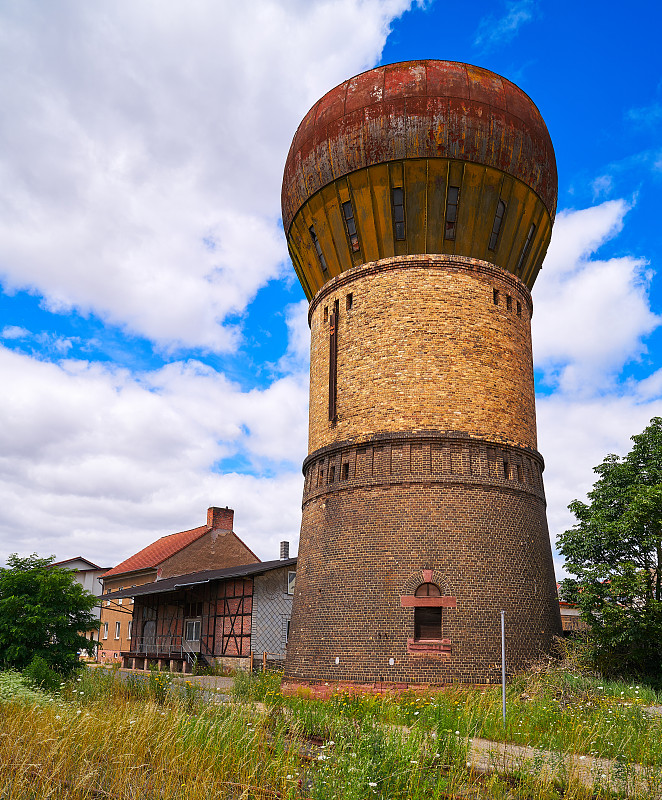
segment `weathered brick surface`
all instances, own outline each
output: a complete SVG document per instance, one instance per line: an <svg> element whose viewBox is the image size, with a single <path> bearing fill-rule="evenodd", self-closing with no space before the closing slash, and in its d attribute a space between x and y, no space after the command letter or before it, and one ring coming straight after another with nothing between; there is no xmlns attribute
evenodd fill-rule
<svg viewBox="0 0 662 800"><path fill-rule="evenodd" d="M163 562L159 571L159 579L186 574L202 570L215 569L257 562L259 560L241 540L233 532L219 528L215 528Z"/></svg>
<svg viewBox="0 0 662 800"><path fill-rule="evenodd" d="M386 259L357 267L328 282L311 302L311 363L309 453L328 444L385 432L424 431L459 431L471 436L536 448L536 434L530 325L532 308L529 290L513 275L486 262L457 256L407 256ZM338 336L338 423L328 421L329 322L325 321L337 300L339 311ZM347 310L347 294L352 294L352 308ZM498 291L498 304L494 304L494 291Z"/></svg>
<svg viewBox="0 0 662 800"><path fill-rule="evenodd" d="M406 256L359 266L328 282L311 303L311 365L310 454L304 464L305 482L297 580L286 666L287 677L306 680L415 683L498 681L500 673L500 611L505 610L509 665L516 670L546 651L561 629L542 484L543 461L537 452L530 330L531 302L527 288L514 276L486 262L454 256ZM424 579L423 570L433 570L434 580L457 604L442 610L442 636L450 641L450 652L412 652L414 609L400 603ZM337 301L339 312L337 370L337 422L328 421L329 325L325 318Z"/></svg>
<svg viewBox="0 0 662 800"><path fill-rule="evenodd" d="M304 505L291 638L288 647L286 674L290 677L331 680L433 682L457 680L478 682L498 680L500 659L500 610L506 610L508 661L516 669L549 650L552 638L561 631L544 501L536 489L498 481L474 481L448 475L435 481L387 482L381 485L340 488L311 498ZM457 600L457 607L442 609L442 636L451 640L451 657L409 654L406 641L413 636L413 609L401 607L400 596L412 593L411 584L423 582L422 569L434 569L434 581Z"/></svg>

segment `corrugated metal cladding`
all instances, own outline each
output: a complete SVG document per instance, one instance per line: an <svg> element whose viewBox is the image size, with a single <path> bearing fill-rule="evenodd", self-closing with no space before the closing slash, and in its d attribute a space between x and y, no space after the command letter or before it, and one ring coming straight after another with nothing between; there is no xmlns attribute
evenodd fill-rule
<svg viewBox="0 0 662 800"><path fill-rule="evenodd" d="M325 94L307 113L297 131L285 164L282 195L283 225L288 230L297 211L310 196L338 177L370 165L407 158L449 158L475 162L501 170L519 179L539 195L553 220L556 209L557 179L554 152L547 128L533 101L513 83L488 70L450 61L410 61L374 69L351 78Z"/></svg>
<svg viewBox="0 0 662 800"><path fill-rule="evenodd" d="M296 132L285 167L282 195L282 212L292 262L309 299L328 280L353 266L397 255L452 254L487 260L512 272L532 287L549 243L557 199L557 172L552 144L542 117L529 97L513 84L490 71L454 62L418 61L380 67L350 79L326 94L308 113ZM404 190L404 224L396 231L394 188ZM495 217L501 201L503 214L495 235ZM352 232L348 227L348 212L351 216Z"/></svg>

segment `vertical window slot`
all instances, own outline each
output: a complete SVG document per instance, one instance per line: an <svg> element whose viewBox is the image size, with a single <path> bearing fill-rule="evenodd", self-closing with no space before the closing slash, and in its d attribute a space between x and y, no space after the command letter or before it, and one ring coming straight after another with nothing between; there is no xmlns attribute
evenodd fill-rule
<svg viewBox="0 0 662 800"><path fill-rule="evenodd" d="M323 315L323 319L325 323L328 322L328 307L325 306L324 309Z"/></svg>
<svg viewBox="0 0 662 800"><path fill-rule="evenodd" d="M329 378L328 387L329 391L328 414L328 418L330 422L335 423L337 419L337 336L339 305L339 301L335 299L333 311L330 316L329 323Z"/></svg>
<svg viewBox="0 0 662 800"><path fill-rule="evenodd" d="M517 273L521 273L521 271L525 264L535 232L536 228L535 224L532 223L529 230L526 240L517 264L516 271Z"/></svg>
<svg viewBox="0 0 662 800"><path fill-rule="evenodd" d="M498 202L488 247L492 251L496 250L499 234L506 208L505 204L501 199Z"/></svg>
<svg viewBox="0 0 662 800"><path fill-rule="evenodd" d="M459 187L449 185L447 193L446 205L445 228L444 238L450 240L455 240L456 236L456 232L457 214L459 202Z"/></svg>
<svg viewBox="0 0 662 800"><path fill-rule="evenodd" d="M342 207L346 228L350 243L351 248L353 252L358 252L360 248L359 245L359 241L351 201L342 202Z"/></svg>
<svg viewBox="0 0 662 800"><path fill-rule="evenodd" d="M493 289L493 304L498 306L499 302L499 290L495 289Z"/></svg>
<svg viewBox="0 0 662 800"><path fill-rule="evenodd" d="M348 480L349 476L349 464L350 463L346 462L342 464L341 469L341 480Z"/></svg>
<svg viewBox="0 0 662 800"><path fill-rule="evenodd" d="M350 293L346 295L346 310L351 310L353 306L353 295L354 294Z"/></svg>
<svg viewBox="0 0 662 800"><path fill-rule="evenodd" d="M406 235L405 224L404 191L401 187L392 188L392 203L394 228L395 240L404 240Z"/></svg>
<svg viewBox="0 0 662 800"><path fill-rule="evenodd" d="M522 309L521 304L518 300L517 303L517 310L516 312L518 317L521 317L522 313Z"/></svg>
<svg viewBox="0 0 662 800"><path fill-rule="evenodd" d="M330 465L329 469L328 478L328 483L330 484L335 482L335 465Z"/></svg>
<svg viewBox="0 0 662 800"><path fill-rule="evenodd" d="M512 310L512 297L508 295L506 297L506 304L507 310Z"/></svg>
<svg viewBox="0 0 662 800"><path fill-rule="evenodd" d="M323 272L327 272L328 268L322 251L320 243L318 239L313 225L309 226L309 231Z"/></svg>

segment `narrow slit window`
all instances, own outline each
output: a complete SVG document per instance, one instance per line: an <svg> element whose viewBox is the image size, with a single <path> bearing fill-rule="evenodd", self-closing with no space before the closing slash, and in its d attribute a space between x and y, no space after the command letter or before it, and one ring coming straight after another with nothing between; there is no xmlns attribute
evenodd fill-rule
<svg viewBox="0 0 662 800"><path fill-rule="evenodd" d="M324 322L328 322L328 307L324 307L324 311L323 316Z"/></svg>
<svg viewBox="0 0 662 800"><path fill-rule="evenodd" d="M523 474L521 465L517 465L517 474L518 480L521 484L523 481Z"/></svg>
<svg viewBox="0 0 662 800"><path fill-rule="evenodd" d="M517 304L517 308L516 312L518 317L521 317L522 313L522 309L521 304L518 300Z"/></svg>
<svg viewBox="0 0 662 800"><path fill-rule="evenodd" d="M508 295L506 297L506 304L507 310L512 310L512 297Z"/></svg>
<svg viewBox="0 0 662 800"><path fill-rule="evenodd" d="M489 249L493 251L496 250L497 244L506 206L502 200L499 200L498 202L489 243Z"/></svg>
<svg viewBox="0 0 662 800"><path fill-rule="evenodd" d="M320 243L318 239L315 231L314 226L310 226L309 231L322 268L323 272L327 272L328 268L322 251Z"/></svg>
<svg viewBox="0 0 662 800"><path fill-rule="evenodd" d="M346 462L342 464L341 471L341 480L348 480L349 476L349 463Z"/></svg>
<svg viewBox="0 0 662 800"><path fill-rule="evenodd" d="M358 252L360 248L358 235L355 222L351 201L342 202L343 213L351 248L353 252Z"/></svg>
<svg viewBox="0 0 662 800"><path fill-rule="evenodd" d="M335 482L335 465L331 465L329 468L328 479L328 483L330 484L334 482Z"/></svg>
<svg viewBox="0 0 662 800"><path fill-rule="evenodd" d="M351 310L353 306L353 295L354 294L350 293L346 295L346 310Z"/></svg>
<svg viewBox="0 0 662 800"><path fill-rule="evenodd" d="M507 460L503 460L503 474L505 479L509 479L510 477L510 473L509 464Z"/></svg>
<svg viewBox="0 0 662 800"><path fill-rule="evenodd" d="M517 265L516 272L520 273L525 264L536 229L535 223L532 223L529 230L526 240L519 259Z"/></svg>
<svg viewBox="0 0 662 800"><path fill-rule="evenodd" d="M404 240L406 236L405 221L404 196L404 190L400 187L396 187L392 189L392 201L394 228L395 240Z"/></svg>
<svg viewBox="0 0 662 800"><path fill-rule="evenodd" d="M493 304L498 306L499 302L499 290L493 289Z"/></svg>
<svg viewBox="0 0 662 800"><path fill-rule="evenodd" d="M456 239L456 228L459 199L459 187L453 186L449 186L447 193L446 211L445 222L445 239L452 240Z"/></svg>

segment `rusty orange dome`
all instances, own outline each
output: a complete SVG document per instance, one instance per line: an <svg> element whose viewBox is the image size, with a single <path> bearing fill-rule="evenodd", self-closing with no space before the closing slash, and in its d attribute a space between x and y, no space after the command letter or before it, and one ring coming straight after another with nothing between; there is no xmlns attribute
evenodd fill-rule
<svg viewBox="0 0 662 800"><path fill-rule="evenodd" d="M317 191L340 176L364 167L396 159L442 157L474 162L494 167L519 179L537 193L553 219L557 200L557 173L553 147L545 124L534 102L513 83L486 69L452 61L420 60L393 64L376 68L353 77L328 92L310 109L297 130L286 161L282 191L282 214L286 233L298 209Z"/></svg>
<svg viewBox="0 0 662 800"><path fill-rule="evenodd" d="M541 267L550 240L557 199L556 161L549 133L535 103L513 83L485 69L457 62L424 60L379 67L349 79L323 96L305 116L295 135L285 166L282 193L282 217L294 268L309 300L330 279L355 266L391 257L442 254L485 260L513 273L531 288Z"/></svg>

